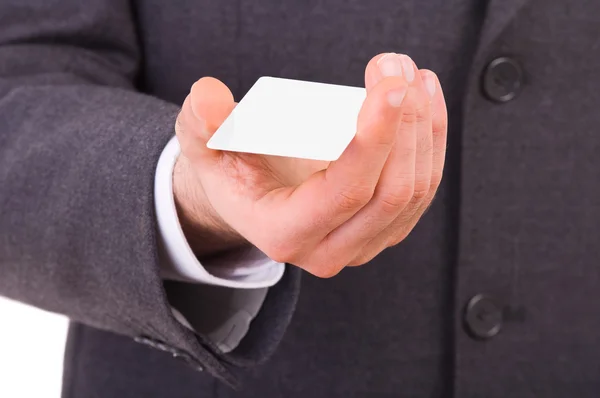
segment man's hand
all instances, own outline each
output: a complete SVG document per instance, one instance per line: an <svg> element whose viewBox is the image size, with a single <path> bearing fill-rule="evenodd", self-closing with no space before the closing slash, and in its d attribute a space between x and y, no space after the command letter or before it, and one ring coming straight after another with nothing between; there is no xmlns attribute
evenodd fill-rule
<svg viewBox="0 0 600 398"><path fill-rule="evenodd" d="M176 124L176 131L182 150L174 175L174 190L184 230L194 249L201 255L207 255L251 242L275 261L294 264L319 277L331 277L347 266L363 265L385 249L402 241L414 227L432 200L442 177L446 147L447 115L442 91L435 73L425 70L419 71L408 56L394 54L379 54L367 64L365 76L367 96L359 114L356 136L339 159L332 163L210 150L205 143L236 106L232 95L225 85L212 78L204 78L195 83L186 99Z"/></svg>

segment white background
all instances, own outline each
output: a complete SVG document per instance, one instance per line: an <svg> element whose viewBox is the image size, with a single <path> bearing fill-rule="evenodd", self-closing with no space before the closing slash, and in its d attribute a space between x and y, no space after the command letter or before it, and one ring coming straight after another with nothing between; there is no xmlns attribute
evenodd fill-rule
<svg viewBox="0 0 600 398"><path fill-rule="evenodd" d="M61 390L62 364L67 326L67 322L65 318L8 300L0 297L0 398L59 398Z"/></svg>

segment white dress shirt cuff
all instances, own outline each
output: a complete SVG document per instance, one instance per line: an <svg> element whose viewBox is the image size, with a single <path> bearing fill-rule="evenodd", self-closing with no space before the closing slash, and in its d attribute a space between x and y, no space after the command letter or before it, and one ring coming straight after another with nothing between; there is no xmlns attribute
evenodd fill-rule
<svg viewBox="0 0 600 398"><path fill-rule="evenodd" d="M194 254L185 237L178 219L173 193L173 172L175 164L180 152L180 147L177 138L173 137L163 151L158 162L155 178L155 203L159 237L159 248L161 252L161 273L164 279L169 279L187 282L207 284L232 288L247 289L270 287L277 283L281 278L285 269L285 264L273 261L255 247L230 252L216 258L201 263Z"/></svg>

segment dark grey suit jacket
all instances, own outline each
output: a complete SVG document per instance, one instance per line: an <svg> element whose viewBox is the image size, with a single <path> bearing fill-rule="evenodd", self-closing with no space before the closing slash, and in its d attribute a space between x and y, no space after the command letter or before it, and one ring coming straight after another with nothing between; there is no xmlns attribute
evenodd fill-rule
<svg viewBox="0 0 600 398"><path fill-rule="evenodd" d="M0 9L0 294L73 318L65 365L64 397L417 397L600 397L600 155L600 3L596 0L314 0L292 1L270 0L171 1L151 0L1 0ZM327 281L304 275L300 290L300 271L289 265L283 280L272 290L241 346L228 355L180 325L171 314L164 285L159 279L152 191L156 160L171 134L179 105L196 79L209 74L223 80L239 99L260 75L267 75L361 86L364 68L370 57L385 50L410 54L420 67L437 71L445 89L451 122L445 180L433 206L408 239L362 268L350 269ZM206 291L201 286L167 285L172 303L190 307ZM23 353L35 361L37 353L23 347Z"/></svg>

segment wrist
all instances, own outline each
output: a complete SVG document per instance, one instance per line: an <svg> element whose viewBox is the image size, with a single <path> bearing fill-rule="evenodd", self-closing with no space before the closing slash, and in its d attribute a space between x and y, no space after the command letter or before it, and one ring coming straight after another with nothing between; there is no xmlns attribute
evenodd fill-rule
<svg viewBox="0 0 600 398"><path fill-rule="evenodd" d="M190 247L198 257L207 257L225 251L238 248L250 244L227 224L218 214L211 205L203 190L198 178L194 174L188 159L180 155L176 162L173 173L173 191L175 204L180 224Z"/></svg>

